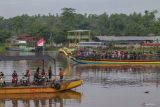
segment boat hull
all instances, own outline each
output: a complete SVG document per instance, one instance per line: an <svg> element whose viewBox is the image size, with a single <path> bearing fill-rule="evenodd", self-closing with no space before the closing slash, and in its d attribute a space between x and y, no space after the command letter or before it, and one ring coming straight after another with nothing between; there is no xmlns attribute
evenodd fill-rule
<svg viewBox="0 0 160 107"><path fill-rule="evenodd" d="M160 64L160 61L156 60L104 60L106 59L102 60L82 60L74 58L71 58L71 60L77 63L82 64Z"/></svg>
<svg viewBox="0 0 160 107"><path fill-rule="evenodd" d="M34 99L49 99L54 98L69 99L81 99L81 93L71 90L68 90L68 91L57 93L48 93L50 94L46 93L44 93L38 94L40 93L35 93L23 94L25 93L21 94L1 94L0 96L0 100L9 99L18 99L16 100L23 99L29 99L27 100Z"/></svg>
<svg viewBox="0 0 160 107"><path fill-rule="evenodd" d="M82 80L78 80L80 79L76 80L73 80L67 81L61 84L61 88L59 89L55 89L54 87L50 86L24 86L10 87L12 86L8 87L4 87L0 88L0 94L17 94L32 93L53 93L67 90L78 87L79 86L82 84Z"/></svg>

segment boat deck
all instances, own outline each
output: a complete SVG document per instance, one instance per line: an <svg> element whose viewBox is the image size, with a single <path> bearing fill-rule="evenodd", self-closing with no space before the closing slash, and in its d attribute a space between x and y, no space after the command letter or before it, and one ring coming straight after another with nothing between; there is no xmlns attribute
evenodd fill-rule
<svg viewBox="0 0 160 107"><path fill-rule="evenodd" d="M51 81L49 81L44 84L39 84L37 85L33 83L33 82L27 85L23 85L19 82L18 81L17 85L12 84L12 82L5 82L5 85L0 88L6 87L4 88L18 87L51 87L52 83L55 83ZM75 79L71 80L61 80L55 81L56 83L65 84L75 81L77 80Z"/></svg>
<svg viewBox="0 0 160 107"><path fill-rule="evenodd" d="M27 85L29 86L16 85L16 86L8 84L9 83L6 83L7 85L3 87L0 88L0 94L11 94L18 93L16 94L27 93L51 93L63 91L73 89L71 88L75 88L81 85L82 84L82 80L78 79L74 79L76 80L67 80L56 82L53 84L52 85L52 81L50 84L38 85Z"/></svg>

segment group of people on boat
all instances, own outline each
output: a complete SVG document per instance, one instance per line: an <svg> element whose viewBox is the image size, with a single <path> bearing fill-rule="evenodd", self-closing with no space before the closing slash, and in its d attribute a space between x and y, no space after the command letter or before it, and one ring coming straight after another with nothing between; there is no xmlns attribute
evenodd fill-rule
<svg viewBox="0 0 160 107"><path fill-rule="evenodd" d="M92 50L89 51L85 50L78 50L76 56L76 58L81 59L85 59L89 60L90 59L95 59L93 60L98 59L96 60L105 59L113 59L128 60L142 60L146 59L147 55L146 57L146 54L139 53L133 52L131 53L124 51L117 50L113 51L107 51L103 50L99 51L94 50L90 51Z"/></svg>
<svg viewBox="0 0 160 107"><path fill-rule="evenodd" d="M51 65L48 70L48 76L47 78L47 73L46 73L44 68L42 68L41 74L40 71L40 67L37 68L35 74L34 72L34 76L33 83L37 85L39 85L43 83L41 82L47 81L51 81L52 79L52 70ZM28 68L25 73L25 75L23 75L22 79L20 79L21 86L22 85L30 85L30 75L31 77L30 71ZM14 70L12 74L12 84L17 85L18 81L18 75L16 71ZM59 75L61 81L63 78L64 72L61 67L60 69L59 67L60 72L59 70ZM1 78L4 78L4 73L2 72L0 72L0 84L1 82ZM5 81L4 82L5 84Z"/></svg>

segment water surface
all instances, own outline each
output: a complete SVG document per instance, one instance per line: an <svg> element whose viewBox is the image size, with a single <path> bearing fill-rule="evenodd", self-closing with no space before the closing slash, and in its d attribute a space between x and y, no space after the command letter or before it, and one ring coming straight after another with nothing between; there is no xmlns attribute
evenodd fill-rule
<svg viewBox="0 0 160 107"><path fill-rule="evenodd" d="M143 106L152 107L159 107L160 105L160 66L156 65L144 65L146 66L138 65L126 65L120 66L121 65L111 66L102 65L104 66L86 65L72 65L68 64L66 60L62 57L58 57L56 64L56 70L52 62L46 62L45 65L46 72L51 65L54 72L58 72L58 67L63 67L66 73L66 78L72 78L76 76L80 77L84 81L83 85L77 88L72 91L60 93L52 94L34 94L10 95L0 95L0 107L145 107ZM38 66L42 67L42 61L28 61L22 60L24 61L0 61L0 71L3 71L7 75L5 79L8 81L10 80L13 70L17 71L19 75L22 75L26 69L30 69L32 76Z"/></svg>

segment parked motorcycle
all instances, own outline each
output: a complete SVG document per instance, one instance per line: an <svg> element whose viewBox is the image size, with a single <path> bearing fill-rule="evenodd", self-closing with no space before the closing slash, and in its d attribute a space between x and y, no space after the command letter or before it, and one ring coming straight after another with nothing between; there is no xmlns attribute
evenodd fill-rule
<svg viewBox="0 0 160 107"><path fill-rule="evenodd" d="M29 85L29 77L23 76L21 80L20 81L21 85L25 86Z"/></svg>
<svg viewBox="0 0 160 107"><path fill-rule="evenodd" d="M38 78L34 78L34 84L37 85L44 85L47 81L47 80L46 76L39 76Z"/></svg>

